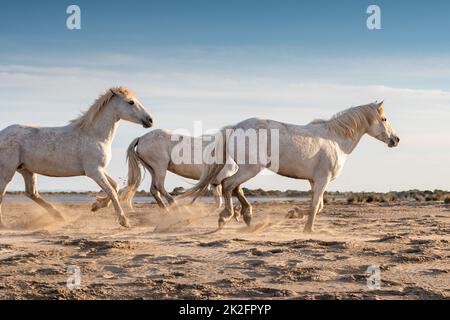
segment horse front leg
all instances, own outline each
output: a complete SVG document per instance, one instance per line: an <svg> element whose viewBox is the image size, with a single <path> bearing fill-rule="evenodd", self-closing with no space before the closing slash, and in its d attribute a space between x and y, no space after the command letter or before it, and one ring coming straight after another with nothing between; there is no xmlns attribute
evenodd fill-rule
<svg viewBox="0 0 450 320"><path fill-rule="evenodd" d="M320 211L323 206L323 197L327 184L328 186L329 180L327 179L319 179L314 182L312 191L313 195L310 210L306 224L304 230L305 233L309 233L313 232L313 227L316 215Z"/></svg>
<svg viewBox="0 0 450 320"><path fill-rule="evenodd" d="M2 216L2 204L4 197L6 193L6 189L8 184L9 184L9 180L8 182L4 181L0 181L0 229L4 229L6 228L4 224L3 225Z"/></svg>
<svg viewBox="0 0 450 320"><path fill-rule="evenodd" d="M13 168L9 168L6 166L2 166L0 162L0 229L6 229L6 227L3 223L2 218L2 203L6 193L6 190L12 179L14 175L15 171Z"/></svg>
<svg viewBox="0 0 450 320"><path fill-rule="evenodd" d="M96 202L92 204L91 211L95 212L103 208L108 207L111 203L111 198L108 196L103 197L99 196L96 197ZM112 177L110 176L105 172L105 175L109 182L116 192L117 194L118 190L118 185Z"/></svg>
<svg viewBox="0 0 450 320"><path fill-rule="evenodd" d="M6 188L3 189L5 190L0 190L0 230L2 229L6 229L6 227L3 223L2 218L2 205L3 199L5 195L6 191Z"/></svg>
<svg viewBox="0 0 450 320"><path fill-rule="evenodd" d="M314 182L311 180L310 179L311 191L311 201L315 200L314 199L314 190L315 190L314 186ZM322 196L319 203L319 207L317 213L318 214L323 210L324 204L323 196ZM299 212L299 218L303 218L305 216L309 214L307 213L303 213Z"/></svg>
<svg viewBox="0 0 450 320"><path fill-rule="evenodd" d="M2 220L2 204L4 195L1 195L0 193L0 229L4 229L5 227Z"/></svg>
<svg viewBox="0 0 450 320"><path fill-rule="evenodd" d="M116 189L111 185L104 170L99 168L97 171L87 173L87 176L94 180L107 195L112 202L119 222L123 227L130 228L130 224L128 218L124 213L120 205Z"/></svg>

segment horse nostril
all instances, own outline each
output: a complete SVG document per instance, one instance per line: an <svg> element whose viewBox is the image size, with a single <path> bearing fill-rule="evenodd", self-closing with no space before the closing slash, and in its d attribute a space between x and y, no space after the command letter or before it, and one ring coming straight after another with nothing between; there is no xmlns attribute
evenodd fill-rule
<svg viewBox="0 0 450 320"><path fill-rule="evenodd" d="M145 128L149 128L153 126L153 119L149 116L145 116L142 120L142 124Z"/></svg>
<svg viewBox="0 0 450 320"><path fill-rule="evenodd" d="M400 138L398 137L396 137L397 143L399 143L400 142Z"/></svg>

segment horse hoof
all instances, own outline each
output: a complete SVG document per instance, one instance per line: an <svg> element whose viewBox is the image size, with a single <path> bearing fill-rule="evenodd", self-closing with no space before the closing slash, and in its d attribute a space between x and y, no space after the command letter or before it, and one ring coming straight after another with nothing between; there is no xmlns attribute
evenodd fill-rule
<svg viewBox="0 0 450 320"><path fill-rule="evenodd" d="M237 214L235 214L234 217L235 221L240 222L241 222L241 215Z"/></svg>
<svg viewBox="0 0 450 320"><path fill-rule="evenodd" d="M127 228L131 228L130 222L129 221L127 217L123 216L122 215L119 219L119 224L124 227Z"/></svg>
<svg viewBox="0 0 450 320"><path fill-rule="evenodd" d="M227 222L221 219L219 219L218 224L218 229L222 229L225 225L226 223Z"/></svg>
<svg viewBox="0 0 450 320"><path fill-rule="evenodd" d="M244 221L248 227L249 226L251 225L252 216L250 216L244 215Z"/></svg>
<svg viewBox="0 0 450 320"><path fill-rule="evenodd" d="M91 208L91 212L94 212L98 211L98 208L97 204L94 203Z"/></svg>

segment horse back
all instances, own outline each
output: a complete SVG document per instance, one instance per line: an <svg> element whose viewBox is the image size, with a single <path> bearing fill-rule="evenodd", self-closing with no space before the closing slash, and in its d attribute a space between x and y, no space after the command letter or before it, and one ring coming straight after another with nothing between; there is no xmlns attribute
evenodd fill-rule
<svg viewBox="0 0 450 320"><path fill-rule="evenodd" d="M10 152L14 152L19 154L19 165L22 166L32 172L50 176L66 176L81 175L83 172L80 159L81 151L81 146L77 134L66 127L36 127L20 125L13 125L0 132L0 149L6 149Z"/></svg>

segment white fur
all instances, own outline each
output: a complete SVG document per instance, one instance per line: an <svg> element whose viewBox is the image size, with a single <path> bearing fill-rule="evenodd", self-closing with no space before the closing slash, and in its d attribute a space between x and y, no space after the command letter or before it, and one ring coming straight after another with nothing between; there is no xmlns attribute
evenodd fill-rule
<svg viewBox="0 0 450 320"><path fill-rule="evenodd" d="M271 120L264 120L253 118L245 120L232 127L233 130L265 129L268 133L272 130L279 130L279 166L276 172L283 176L299 179L304 179L310 182L313 194L311 208L305 228L305 232L311 232L316 214L323 208L323 194L329 182L337 178L341 172L347 158L358 144L362 136L367 133L392 147L398 145L399 139L385 117L382 103L375 103L352 108L339 113L329 120L317 120L305 125L299 125L283 123ZM270 166L259 163L255 164L241 163L237 161L239 168L238 173L222 181L222 192L225 199L225 209L220 213L219 227L221 227L234 216L239 216L234 210L231 197L233 191L237 194L242 206L241 213L246 223L250 224L252 213L252 207L241 191L241 185L258 174L263 169ZM214 179L220 169L220 165L212 165L198 184L179 197L191 196L198 197L205 191L205 186ZM227 140L226 149L227 154L233 154L233 150L230 150L230 141Z"/></svg>
<svg viewBox="0 0 450 320"><path fill-rule="evenodd" d="M1 204L7 188L16 171L23 175L26 187L26 194L33 200L45 208L57 218L63 219L59 212L49 203L43 200L39 195L36 185L36 174L54 177L88 176L97 183L113 202L120 224L128 227L128 221L119 204L117 196L117 185L105 170L111 158L111 145L117 129L119 120L123 119L147 126L151 125L151 117L135 97L130 95L128 90L122 87L118 87L109 90L97 100L91 108L80 118L63 127L35 127L19 125L13 125L0 132L0 225L2 224L1 217ZM129 100L135 100L134 106L129 104Z"/></svg>
<svg viewBox="0 0 450 320"><path fill-rule="evenodd" d="M128 186L121 194L120 198L127 201L130 207L132 207L132 199L141 181L141 177L139 165L141 165L149 171L152 177L152 181L150 191L160 207L167 210L166 204L162 201L161 194L165 197L169 204L173 204L175 199L165 190L164 183L167 171L189 179L199 180L205 173L207 166L202 162L196 164L192 156L191 163L178 163L172 159L172 154L175 146L183 139L183 141L190 140L189 144L191 147L191 156L195 153L202 155L205 147L209 143L209 139L197 138L177 135L180 140L173 139L174 134L166 130L154 130L139 138L132 142L128 150L129 171L128 178ZM236 164L231 162L224 167L216 178L211 184L212 191L215 198L216 204L219 208L223 204L220 185L222 181L236 173L238 168Z"/></svg>

